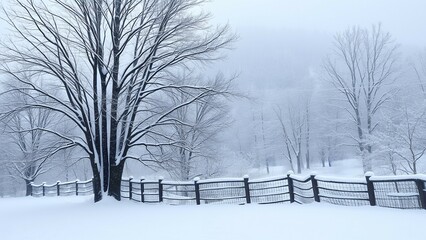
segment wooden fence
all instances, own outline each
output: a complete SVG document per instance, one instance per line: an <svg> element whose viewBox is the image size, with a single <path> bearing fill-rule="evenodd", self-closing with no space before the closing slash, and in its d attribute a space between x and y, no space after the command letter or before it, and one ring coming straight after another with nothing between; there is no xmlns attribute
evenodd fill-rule
<svg viewBox="0 0 426 240"><path fill-rule="evenodd" d="M31 184L32 187L31 196L35 197L52 196L74 196L72 195L81 196L89 195L93 194L93 190L92 179L86 181L81 181L77 180L73 182L66 182L64 183L58 182L55 184L50 185L46 185L46 182L39 185Z"/></svg>
<svg viewBox="0 0 426 240"><path fill-rule="evenodd" d="M338 205L355 206L367 205L406 209L426 209L426 176L422 175L377 177L368 175L364 178L355 179L333 178L313 175L306 177L289 174L288 175L261 179L235 178L201 180L197 179L187 182L165 181L161 179L157 181L151 181L143 179L123 179L121 185L121 197L129 200L146 203L165 203L175 205L227 204L246 204L255 203L259 204L292 203L302 204L316 202L325 202ZM79 182L79 181L64 183L32 185L32 196L38 197L43 196L63 196L92 194L92 181Z"/></svg>

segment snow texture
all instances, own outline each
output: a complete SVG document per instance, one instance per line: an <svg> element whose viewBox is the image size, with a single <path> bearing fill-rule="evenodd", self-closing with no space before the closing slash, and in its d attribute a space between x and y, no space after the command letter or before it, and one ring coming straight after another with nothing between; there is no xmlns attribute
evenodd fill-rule
<svg viewBox="0 0 426 240"><path fill-rule="evenodd" d="M272 181L283 179L287 178L287 176L286 175L283 175L279 176L267 177L255 179L251 180L248 181L251 183L258 183Z"/></svg>
<svg viewBox="0 0 426 240"><path fill-rule="evenodd" d="M194 185L194 181L190 182L192 181L163 181L162 184L165 185Z"/></svg>
<svg viewBox="0 0 426 240"><path fill-rule="evenodd" d="M92 240L96 239L111 240L119 239L200 240L240 240L257 240L261 239L276 240L286 239L305 240L375 240L379 239L390 240L423 240L426 221L426 211L418 210L402 210L373 207L347 207L324 204L314 204L304 205L292 204L258 205L254 204L241 206L237 205L174 206L141 204L128 201L118 202L108 198L97 204L92 203L92 197L63 197L38 199L30 198L0 199L0 221L1 239L10 240L27 240L31 239L54 240Z"/></svg>
<svg viewBox="0 0 426 240"><path fill-rule="evenodd" d="M311 176L301 175L297 175L293 174L289 176L291 177L291 178L302 182L307 181L310 177Z"/></svg>
<svg viewBox="0 0 426 240"><path fill-rule="evenodd" d="M426 175L422 174L417 174L415 175L407 175L389 176L372 176L370 179L370 180L374 181L378 181L395 180L421 180L426 181Z"/></svg>
<svg viewBox="0 0 426 240"><path fill-rule="evenodd" d="M395 192L391 193L387 193L386 195L390 197L412 197L417 196L420 194L413 192L414 193L406 192Z"/></svg>
<svg viewBox="0 0 426 240"><path fill-rule="evenodd" d="M364 178L349 178L341 177L323 176L316 176L315 179L322 181L328 181L337 182L348 183L346 182L353 183L366 183L366 179Z"/></svg>
<svg viewBox="0 0 426 240"><path fill-rule="evenodd" d="M205 183L226 182L238 181L241 182L243 181L243 178L216 178L214 179L210 179L200 180L197 182L201 183Z"/></svg>

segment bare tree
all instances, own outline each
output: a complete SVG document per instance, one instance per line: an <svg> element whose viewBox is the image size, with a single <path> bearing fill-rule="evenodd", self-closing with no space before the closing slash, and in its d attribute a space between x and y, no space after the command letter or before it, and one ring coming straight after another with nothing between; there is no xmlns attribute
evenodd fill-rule
<svg viewBox="0 0 426 240"><path fill-rule="evenodd" d="M218 94L213 94L197 100L195 103L178 109L171 115L176 121L174 125L164 128L165 134L172 136L178 143L161 148L158 163L169 172L171 176L178 180L187 181L197 177L210 177L217 176L223 170L217 147L218 145L218 136L230 123L228 114L229 110L227 106L224 102L226 96L222 93L231 93L231 79L227 80L222 75L218 75L209 85L218 90ZM165 104L179 105L191 100L191 94L178 94L172 91L168 94L168 98L165 102ZM174 81L185 82L188 84L197 85L200 81L200 77L194 78L189 74L182 76L176 77Z"/></svg>
<svg viewBox="0 0 426 240"><path fill-rule="evenodd" d="M60 147L60 138L59 140L44 130L55 125L55 113L47 109L35 108L24 108L19 111L13 111L13 113L2 119L2 124L4 129L4 133L8 136L9 142L13 145L6 150L8 158L6 167L10 175L14 177L25 181L26 191L26 196L31 195L31 187L30 183L34 181L37 177L51 170L53 167L51 156L51 150ZM30 102L37 103L46 99L35 96L28 96L26 92L18 93L14 92L13 96L13 100L9 100L6 108L24 106Z"/></svg>
<svg viewBox="0 0 426 240"><path fill-rule="evenodd" d="M386 156L389 162L390 168L395 175L398 171L407 174L415 174L419 173L419 164L426 151L426 139L423 135L426 130L426 123L424 117L426 113L424 110L420 111L419 112L417 107L416 110L411 110L406 106L389 120L388 127L379 134L377 136L384 147Z"/></svg>
<svg viewBox="0 0 426 240"><path fill-rule="evenodd" d="M228 27L212 27L208 24L209 14L199 10L205 0L98 0L94 1L80 0L71 1L55 0L16 0L16 7L5 11L6 18L18 37L7 44L2 52L3 70L17 81L22 83L31 94L41 94L50 100L44 103L30 103L25 108L49 109L65 116L77 127L80 133L69 136L56 134L68 142L66 147L80 147L87 155L90 162L94 179L94 201L100 201L104 192L120 200L121 179L126 160L144 161L140 153L142 149L147 153L152 148L172 144L175 140L161 134L158 129L167 125L174 125L177 120L170 116L175 111L215 92L213 88L206 86L190 86L179 83L170 85L162 80L178 67L192 68L198 62L205 62L219 58L221 49L227 48L234 39L229 33ZM193 89L193 95L188 101L161 111L155 107L155 102L170 89L178 91ZM60 92L55 94L45 87L54 85ZM33 76L32 81L22 78L23 73ZM23 87L15 90L22 91Z"/></svg>
<svg viewBox="0 0 426 240"><path fill-rule="evenodd" d="M343 95L349 106L345 109L351 117L357 132L357 137L353 137L357 144L363 159L364 172L372 170L371 160L368 155L372 153L372 145L368 140L376 128L378 123L375 119L376 114L389 99L391 94L390 90L386 88L386 84L392 83L396 77L397 46L389 33L383 31L380 24L374 26L369 30L356 27L351 28L341 34L337 34L335 38L335 55L327 60L324 66L329 79L337 90Z"/></svg>
<svg viewBox="0 0 426 240"><path fill-rule="evenodd" d="M412 63L412 66L417 78L417 80L419 84L419 86L423 95L423 99L426 99L426 51L423 51L417 58L415 62Z"/></svg>
<svg viewBox="0 0 426 240"><path fill-rule="evenodd" d="M317 126L319 138L318 147L320 149L320 155L324 154L325 161L324 164L327 163L328 167L332 167L333 163L339 156L339 149L342 149L346 144L344 138L344 131L345 127L342 123L340 112L340 108L327 104L325 110L321 111L320 117L317 120ZM325 153L321 153L322 150Z"/></svg>
<svg viewBox="0 0 426 240"><path fill-rule="evenodd" d="M305 117L299 110L298 112L290 108L288 110L287 118L283 117L281 109L276 110L276 114L280 124L283 135L285 146L285 154L290 163L292 170L295 170L293 165L295 159L296 162L297 172L299 175L302 171L302 157L303 153L302 149L303 139L303 130L305 123Z"/></svg>
<svg viewBox="0 0 426 240"><path fill-rule="evenodd" d="M309 99L306 105L306 110L305 114L306 122L306 132L305 137L306 137L305 141L306 155L306 168L309 169L310 169L311 164L310 159L310 146L311 138L310 140L311 130L311 124L310 105L310 101Z"/></svg>
<svg viewBox="0 0 426 240"><path fill-rule="evenodd" d="M260 146L258 132L258 122L256 119L255 111L252 107L252 121L253 127L252 131L253 135L253 139L254 159L253 158L254 166L256 167L260 167Z"/></svg>
<svg viewBox="0 0 426 240"><path fill-rule="evenodd" d="M320 156L322 167L326 167L326 152L325 147L321 147L320 152Z"/></svg>
<svg viewBox="0 0 426 240"><path fill-rule="evenodd" d="M262 158L266 159L265 160L266 171L269 176L270 172L270 159L267 152L265 130L265 126L264 112L262 107L261 114L261 119L262 137L262 144L263 142L262 151Z"/></svg>

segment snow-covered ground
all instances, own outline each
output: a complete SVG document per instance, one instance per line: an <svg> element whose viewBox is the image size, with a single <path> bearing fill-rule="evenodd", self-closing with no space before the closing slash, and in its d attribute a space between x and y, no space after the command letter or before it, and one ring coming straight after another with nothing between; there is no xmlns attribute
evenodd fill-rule
<svg viewBox="0 0 426 240"><path fill-rule="evenodd" d="M18 198L0 199L0 239L9 240L95 240L100 239L107 240L111 239L128 240L145 239L168 240L257 240L261 239L276 240L286 239L293 240L399 240L425 240L426 210L400 210L375 207L348 207L320 204L299 205L295 204L271 205L218 205L184 206L148 205L126 201L119 202L109 199L97 204L93 204L91 197L29 198Z"/></svg>
<svg viewBox="0 0 426 240"><path fill-rule="evenodd" d="M343 159L345 160L334 161L332 167L323 167L316 164L313 165L310 170L304 169L301 175L309 175L312 173L319 175L326 175L342 177L363 177L364 175L362 164L361 160L357 159ZM272 176L285 174L291 169L281 166L270 166L270 172L269 176ZM266 172L266 167L260 168L254 168L249 170L248 173L250 177L263 177L268 176Z"/></svg>

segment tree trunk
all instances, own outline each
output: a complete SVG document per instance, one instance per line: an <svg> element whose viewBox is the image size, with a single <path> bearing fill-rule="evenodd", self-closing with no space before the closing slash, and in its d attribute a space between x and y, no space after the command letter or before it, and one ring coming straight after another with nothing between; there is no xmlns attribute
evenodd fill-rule
<svg viewBox="0 0 426 240"><path fill-rule="evenodd" d="M360 151L363 164L363 168L364 172L368 172L372 170L370 155L370 154L367 153L371 153L371 149L367 143L366 142L365 136L362 127L361 119L360 114L358 109L355 110L357 123L357 128L359 140L359 149Z"/></svg>
<svg viewBox="0 0 426 240"><path fill-rule="evenodd" d="M327 143L328 143L327 150L327 155L328 155L327 157L328 167L332 167L332 165L333 155L334 155L330 138L328 138ZM337 126L336 128L336 133L337 131Z"/></svg>
<svg viewBox="0 0 426 240"><path fill-rule="evenodd" d="M364 150L361 154L362 159L363 163L363 169L365 173L368 172L372 171L372 167L371 163L370 154L368 154L368 151Z"/></svg>
<svg viewBox="0 0 426 240"><path fill-rule="evenodd" d="M310 169L310 160L309 149L308 152L306 154L306 168L309 169Z"/></svg>
<svg viewBox="0 0 426 240"><path fill-rule="evenodd" d="M297 173L300 174L301 174L302 170L301 169L301 159L300 152L297 156Z"/></svg>
<svg viewBox="0 0 426 240"><path fill-rule="evenodd" d="M289 156L290 157L288 157L291 169L291 170L294 174L295 171L293 162L292 157L290 154L289 150L287 148Z"/></svg>
<svg viewBox="0 0 426 240"><path fill-rule="evenodd" d="M270 173L269 160L267 157L265 161L266 163L266 169L268 176Z"/></svg>
<svg viewBox="0 0 426 240"><path fill-rule="evenodd" d="M100 175L97 168L97 166L95 163L94 168L92 165L93 175L92 184L93 188L94 200L95 203L101 201L102 199L102 192L101 180Z"/></svg>
<svg viewBox="0 0 426 240"><path fill-rule="evenodd" d="M413 174L417 174L418 173L417 170L417 162L415 161L413 161Z"/></svg>
<svg viewBox="0 0 426 240"><path fill-rule="evenodd" d="M108 195L114 197L116 200L121 201L121 183L124 167L124 165L125 161L121 161L121 163L119 165L115 166L110 166L110 171L109 190Z"/></svg>
<svg viewBox="0 0 426 240"><path fill-rule="evenodd" d="M323 147L320 152L321 162L322 163L322 167L325 167L325 163L326 159L324 158L326 158L325 153L325 151Z"/></svg>
<svg viewBox="0 0 426 240"><path fill-rule="evenodd" d="M306 131L306 168L309 169L310 169L310 116L309 105L307 105L306 112L306 122L307 126Z"/></svg>
<svg viewBox="0 0 426 240"><path fill-rule="evenodd" d="M32 188L31 183L33 181L27 180L25 178L26 190L26 196L30 196L32 192Z"/></svg>
<svg viewBox="0 0 426 240"><path fill-rule="evenodd" d="M268 157L266 155L266 142L265 138L264 123L264 116L263 109L262 107L261 116L262 132L263 148L263 156L265 159L266 170L268 175L270 174L269 161Z"/></svg>

